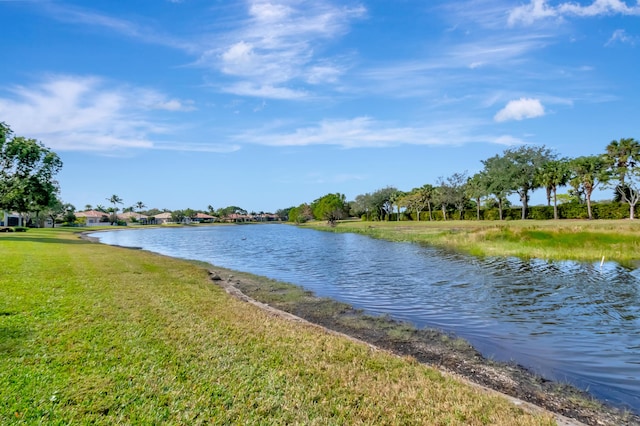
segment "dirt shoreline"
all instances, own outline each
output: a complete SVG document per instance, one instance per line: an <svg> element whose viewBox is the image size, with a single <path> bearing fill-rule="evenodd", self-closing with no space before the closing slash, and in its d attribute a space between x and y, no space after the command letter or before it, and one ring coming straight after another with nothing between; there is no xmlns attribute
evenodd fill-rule
<svg viewBox="0 0 640 426"><path fill-rule="evenodd" d="M373 317L342 303L329 299L318 297L293 285L218 268L209 270L211 280L236 298L255 305L272 313L296 321L305 321L331 331L401 356L410 356L447 374L452 374L474 385L503 394L524 408L534 412L544 410L554 414L559 425L640 425L640 416L602 403L586 393L568 385L547 380L516 364L496 362L487 359L465 341L435 330L418 329L387 317ZM303 293L302 297L290 297L292 293Z"/></svg>

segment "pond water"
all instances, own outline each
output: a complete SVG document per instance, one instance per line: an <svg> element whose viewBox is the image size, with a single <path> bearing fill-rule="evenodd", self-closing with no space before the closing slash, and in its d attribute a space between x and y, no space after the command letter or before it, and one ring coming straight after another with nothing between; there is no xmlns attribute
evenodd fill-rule
<svg viewBox="0 0 640 426"><path fill-rule="evenodd" d="M373 239L362 235L330 233L277 224L264 225L143 229L93 233L102 243L141 248L174 257L201 260L221 267L248 272L299 285L320 295L342 301L373 314L386 314L422 327L438 328L465 338L487 357L503 361L514 361L549 379L571 383L590 392L599 399L640 412L640 270L630 270L612 262L603 263L555 262L509 258L482 259L410 243L397 243Z"/></svg>

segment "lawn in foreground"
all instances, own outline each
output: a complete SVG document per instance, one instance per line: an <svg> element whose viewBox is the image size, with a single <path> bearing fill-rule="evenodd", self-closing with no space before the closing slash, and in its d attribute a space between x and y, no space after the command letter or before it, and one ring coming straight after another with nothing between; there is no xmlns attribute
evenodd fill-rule
<svg viewBox="0 0 640 426"><path fill-rule="evenodd" d="M0 234L0 423L60 423L200 424L553 424L551 417L533 417L499 397L488 395L407 358L399 358L308 325L288 321L232 298L210 282L206 269L191 263L149 253L86 242L65 230L31 230L25 234Z"/></svg>

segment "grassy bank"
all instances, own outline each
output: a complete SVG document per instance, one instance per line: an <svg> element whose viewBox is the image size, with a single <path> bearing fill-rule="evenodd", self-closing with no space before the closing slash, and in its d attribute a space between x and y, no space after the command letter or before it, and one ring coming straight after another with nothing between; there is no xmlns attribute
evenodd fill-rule
<svg viewBox="0 0 640 426"><path fill-rule="evenodd" d="M640 221L619 220L575 221L571 220L555 221L497 221L395 222L375 222L345 221L332 228L320 222L304 225L336 232L353 232L393 241L406 241L424 243L443 248L453 249L480 256L514 256L524 258L533 258L563 260L599 261L603 258L630 265L640 260Z"/></svg>
<svg viewBox="0 0 640 426"><path fill-rule="evenodd" d="M305 324L288 321L232 298L209 280L205 267L144 252L90 243L65 230L30 230L24 234L0 234L0 424L126 423L131 424L478 424L552 424L551 417L533 417L500 397L492 396L447 377L408 358L399 358Z"/></svg>

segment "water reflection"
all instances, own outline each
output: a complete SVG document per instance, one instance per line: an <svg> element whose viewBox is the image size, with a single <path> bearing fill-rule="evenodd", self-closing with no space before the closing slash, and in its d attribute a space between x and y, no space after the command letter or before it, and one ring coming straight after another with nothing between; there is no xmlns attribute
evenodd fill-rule
<svg viewBox="0 0 640 426"><path fill-rule="evenodd" d="M105 243L140 247L172 256L203 260L219 266L245 271L304 286L322 296L333 297L374 314L384 314L422 326L436 327L465 337L486 356L505 361L513 360L548 378L571 382L603 399L625 404L640 413L640 282L638 270L630 270L611 262L582 263L569 261L555 262L509 258L480 259L415 244L392 243L353 234L333 234L280 225L244 226L135 230L94 234Z"/></svg>

